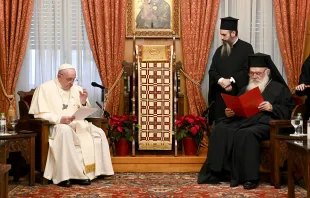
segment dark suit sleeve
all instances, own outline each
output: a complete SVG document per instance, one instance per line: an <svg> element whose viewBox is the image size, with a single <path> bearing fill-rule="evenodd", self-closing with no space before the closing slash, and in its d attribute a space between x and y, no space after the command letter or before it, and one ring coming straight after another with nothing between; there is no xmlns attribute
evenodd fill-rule
<svg viewBox="0 0 310 198"><path fill-rule="evenodd" d="M302 70L299 78L299 85L302 84L310 85L310 54L305 61L302 66ZM305 95L310 95L310 90L309 88L302 91L296 91L296 95L302 96Z"/></svg>
<svg viewBox="0 0 310 198"><path fill-rule="evenodd" d="M272 117L275 119L290 119L291 114L293 109L295 105L293 100L292 95L290 91L287 87L283 87L282 90L278 96L277 100L276 100L275 104L272 104L273 109L272 113Z"/></svg>
<svg viewBox="0 0 310 198"><path fill-rule="evenodd" d="M219 49L221 48L218 48L215 53L212 59L212 61L209 71L209 75L210 81L212 81L214 83L218 83L218 81L222 76L218 73L217 69L218 59L220 58L219 55Z"/></svg>
<svg viewBox="0 0 310 198"><path fill-rule="evenodd" d="M248 59L247 57L244 63L244 66L242 70L238 72L233 76L231 76L235 79L238 90L239 90L246 85L247 85L248 77L249 66L248 63ZM249 44L245 47L248 49L244 50L247 52L247 56L248 56L255 53L254 52L253 48L251 44Z"/></svg>

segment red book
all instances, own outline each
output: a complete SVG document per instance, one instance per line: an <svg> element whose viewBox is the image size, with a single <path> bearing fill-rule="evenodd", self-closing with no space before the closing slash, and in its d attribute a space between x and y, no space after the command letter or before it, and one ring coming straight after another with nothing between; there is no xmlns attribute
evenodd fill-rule
<svg viewBox="0 0 310 198"><path fill-rule="evenodd" d="M258 108L259 104L263 102L264 100L260 91L258 87L255 88L249 91L238 97L239 96L233 96L226 94L221 94L224 101L226 105L226 107L232 109L235 113L235 115L244 117L248 118L260 112Z"/></svg>

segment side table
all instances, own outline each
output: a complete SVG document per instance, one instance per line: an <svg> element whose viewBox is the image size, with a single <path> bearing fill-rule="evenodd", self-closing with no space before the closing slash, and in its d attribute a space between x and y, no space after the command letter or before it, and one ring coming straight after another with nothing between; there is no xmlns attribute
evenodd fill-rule
<svg viewBox="0 0 310 198"><path fill-rule="evenodd" d="M3 158L6 159L9 157L9 153L12 152L21 152L21 154L25 159L28 165L29 163L30 165L29 180L29 185L34 185L35 177L35 139L36 133L29 133L25 134L19 133L15 135L0 135L0 140L6 140L5 148L5 152L3 154Z"/></svg>
<svg viewBox="0 0 310 198"><path fill-rule="evenodd" d="M11 165L7 164L0 164L0 197L3 198L7 198L8 196L8 172L11 168Z"/></svg>
<svg viewBox="0 0 310 198"><path fill-rule="evenodd" d="M286 142L288 147L288 197L290 198L294 198L295 196L295 189L294 191L295 183L294 176L295 168L294 168L296 163L297 163L301 166L301 170L306 186L307 193L307 197L310 197L310 167L310 142L304 141L293 141L291 140Z"/></svg>
<svg viewBox="0 0 310 198"><path fill-rule="evenodd" d="M273 174L272 179L274 184L274 188L279 189L281 185L280 180L280 161L284 161L284 160L288 159L287 152L280 152L280 151L282 148L280 146L281 141L285 142L284 143L288 140L306 140L306 137L298 137L290 136L290 134L272 134L271 141L272 141L271 146L272 144L272 157L273 161L272 174Z"/></svg>

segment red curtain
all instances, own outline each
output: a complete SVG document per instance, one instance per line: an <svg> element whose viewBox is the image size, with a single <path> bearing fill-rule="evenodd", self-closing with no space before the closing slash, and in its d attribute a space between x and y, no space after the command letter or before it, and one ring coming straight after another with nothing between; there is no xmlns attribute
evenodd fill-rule
<svg viewBox="0 0 310 198"><path fill-rule="evenodd" d="M184 70L188 77L186 79L186 84L187 94L189 106L189 114L201 115L202 111L206 109L206 105L201 93L201 89L199 85L203 78L204 74L206 70L206 64L208 60L209 53L213 38L214 30L216 22L218 12L219 4L219 0L180 0L181 10L181 16L182 38L183 53L184 65Z"/></svg>
<svg viewBox="0 0 310 198"><path fill-rule="evenodd" d="M91 49L103 84L109 91L108 102L106 108L107 111L113 114L117 114L119 105L120 95L120 81L117 81L122 71L122 67L121 63L124 58L125 37L126 19L126 14L127 0L82 0L83 13Z"/></svg>
<svg viewBox="0 0 310 198"><path fill-rule="evenodd" d="M15 89L18 78L25 54L30 31L30 27L34 2L33 0L0 0L0 72L3 88L0 84L0 111L6 113L8 110L10 102L14 107L15 103L13 99Z"/></svg>
<svg viewBox="0 0 310 198"><path fill-rule="evenodd" d="M302 65L304 60L304 55L305 45L307 30L307 20L309 15L310 5L310 0L274 0L274 4L276 21L277 34L281 53L284 64L288 82L288 86L291 88L295 87L298 83Z"/></svg>

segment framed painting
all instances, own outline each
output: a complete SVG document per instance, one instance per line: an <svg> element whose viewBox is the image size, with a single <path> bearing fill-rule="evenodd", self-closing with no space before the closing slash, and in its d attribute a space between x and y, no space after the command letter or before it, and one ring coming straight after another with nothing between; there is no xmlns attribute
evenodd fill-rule
<svg viewBox="0 0 310 198"><path fill-rule="evenodd" d="M134 36L137 37L142 37L157 38L170 37L174 36L179 37L179 31L179 0L127 0L128 4L127 10L127 14L126 37L129 38Z"/></svg>

